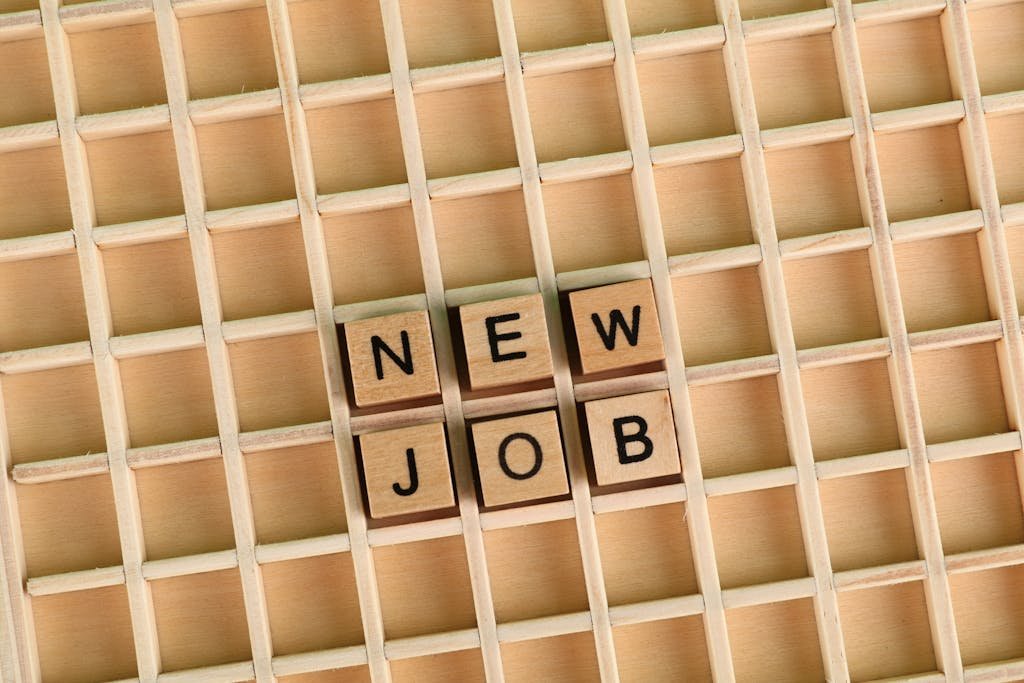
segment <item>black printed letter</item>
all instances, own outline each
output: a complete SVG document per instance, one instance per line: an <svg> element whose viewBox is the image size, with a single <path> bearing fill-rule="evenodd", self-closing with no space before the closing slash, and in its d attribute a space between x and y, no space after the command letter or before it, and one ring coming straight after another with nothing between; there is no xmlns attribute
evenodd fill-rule
<svg viewBox="0 0 1024 683"><path fill-rule="evenodd" d="M408 448L406 451L407 464L410 476L410 483L408 487L403 487L397 482L393 483L392 488L397 495L404 497L412 495L418 490L418 473L415 458L414 449Z"/></svg>
<svg viewBox="0 0 1024 683"><path fill-rule="evenodd" d="M621 327L629 346L636 346L638 342L641 306L637 305L632 308L632 326L628 327L621 309L613 309L609 315L610 321L608 330L605 329L600 317L597 313L593 313L591 318L607 350L612 352L615 347L616 328Z"/></svg>
<svg viewBox="0 0 1024 683"><path fill-rule="evenodd" d="M496 328L497 324L517 320L521 317L519 313L511 313L498 316L486 317L485 322L492 361L496 363L504 361L526 358L528 354L524 351L519 351L503 354L499 352L498 344L503 341L508 341L521 338L523 333L517 331L500 334L496 333Z"/></svg>
<svg viewBox="0 0 1024 683"><path fill-rule="evenodd" d="M401 334L401 338L403 353L403 357L399 357L378 335L371 336L371 345L374 361L377 379L384 380L384 375L382 363L381 351L387 354L394 362L406 375L413 375L413 362L408 332L402 329Z"/></svg>
<svg viewBox="0 0 1024 683"><path fill-rule="evenodd" d="M618 459L622 465L644 461L653 454L653 443L646 435L648 426L646 420L639 416L630 416L613 419ZM631 456L627 452L627 446L628 442L639 442L643 444L641 452ZM637 431L629 435L624 434L623 427L626 423L631 423L637 426Z"/></svg>
<svg viewBox="0 0 1024 683"><path fill-rule="evenodd" d="M543 459L541 446L535 437L529 434L520 432L511 434L505 437L501 443L498 450L499 465L504 473L509 477L516 480L526 480L537 474L541 468ZM518 473L513 471L509 466L507 460L507 448L514 440L523 440L530 444L534 451L534 463L530 469L524 473Z"/></svg>

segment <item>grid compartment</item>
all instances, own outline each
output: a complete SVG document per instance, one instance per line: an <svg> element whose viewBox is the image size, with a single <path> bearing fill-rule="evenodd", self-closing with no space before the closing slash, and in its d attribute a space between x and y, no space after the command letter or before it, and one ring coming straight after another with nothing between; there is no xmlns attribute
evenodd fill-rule
<svg viewBox="0 0 1024 683"><path fill-rule="evenodd" d="M492 7L486 3L465 3L460 0L399 0L403 31L410 66L414 68L435 66L498 56L500 52ZM444 35L446 40L437 40L438 35Z"/></svg>
<svg viewBox="0 0 1024 683"><path fill-rule="evenodd" d="M554 49L576 45L600 42L608 40L604 13L600 0L513 0L512 5L516 31L520 52L527 52Z"/></svg>
<svg viewBox="0 0 1024 683"><path fill-rule="evenodd" d="M667 680L712 680L703 624L699 615L619 627L614 629L614 636L620 680L640 683L663 677Z"/></svg>
<svg viewBox="0 0 1024 683"><path fill-rule="evenodd" d="M74 69L79 108L82 114L91 114L149 106L166 103L167 99L155 26L150 20L135 24L93 31L70 33L68 37Z"/></svg>
<svg viewBox="0 0 1024 683"><path fill-rule="evenodd" d="M732 648L737 681L782 680L819 680L824 678L813 606L810 600L804 600L772 603L726 611L726 616Z"/></svg>
<svg viewBox="0 0 1024 683"><path fill-rule="evenodd" d="M1018 162L1024 152L1024 114L988 118L989 148L991 152L1000 202L1006 204L1024 201L1024 174Z"/></svg>
<svg viewBox="0 0 1024 683"><path fill-rule="evenodd" d="M70 206L60 147L54 145L0 154L0 207L5 218L0 224L0 237L4 239L55 232L71 228ZM4 316L4 320L10 320L10 316Z"/></svg>
<svg viewBox="0 0 1024 683"><path fill-rule="evenodd" d="M99 140L86 143L92 189L96 208L96 218L99 226L176 215L183 213L181 186L178 174L173 137L169 130L132 136Z"/></svg>
<svg viewBox="0 0 1024 683"><path fill-rule="evenodd" d="M751 74L760 125L764 129L842 118L844 114L842 94L840 90L834 50L830 34L819 34L800 38L755 45L749 51Z"/></svg>
<svg viewBox="0 0 1024 683"><path fill-rule="evenodd" d="M263 6L227 12L190 16L180 20L180 28L190 99L199 99L227 95L234 95L277 87L277 77L267 12Z"/></svg>
<svg viewBox="0 0 1024 683"><path fill-rule="evenodd" d="M1022 517L1021 494L1016 479L1016 461L1020 453L1001 453L934 463L930 465L936 507L944 552L950 554L1024 543L1024 521Z"/></svg>
<svg viewBox="0 0 1024 683"><path fill-rule="evenodd" d="M637 69L650 145L661 145L727 135L735 132L722 52L714 50L649 61L639 62Z"/></svg>
<svg viewBox="0 0 1024 683"><path fill-rule="evenodd" d="M960 138L956 127L949 125L901 132L877 136L876 141L886 207L890 221L899 221L969 210L971 206L963 161Z"/></svg>
<svg viewBox="0 0 1024 683"><path fill-rule="evenodd" d="M55 119L55 111L45 44L41 37L23 40L0 42L0 91L19 94L15 97L5 97L0 104L0 127Z"/></svg>
<svg viewBox="0 0 1024 683"><path fill-rule="evenodd" d="M740 159L733 157L690 165L673 166L655 169L655 178L667 253L672 255L714 250L750 244L752 240L750 219Z"/></svg>
<svg viewBox="0 0 1024 683"><path fill-rule="evenodd" d="M435 655L398 660L391 662L391 672L394 680L400 683L443 683L454 680L470 683L482 683L486 680L480 650L470 649Z"/></svg>
<svg viewBox="0 0 1024 683"><path fill-rule="evenodd" d="M633 36L656 34L716 24L717 20L714 3L709 0L700 0L695 2L679 3L672 0L626 0L626 4L630 29Z"/></svg>
<svg viewBox="0 0 1024 683"><path fill-rule="evenodd" d="M299 78L305 84L388 72L389 68L379 3L369 0L342 1L338 0L303 0L288 5L293 34Z"/></svg>
<svg viewBox="0 0 1024 683"><path fill-rule="evenodd" d="M1019 66L1024 63L1024 43L1021 39L1024 34L1024 4L1015 2L988 7L970 8L969 17L972 44L981 93L985 95L1002 92L1024 89L1024 73Z"/></svg>
<svg viewBox="0 0 1024 683"><path fill-rule="evenodd" d="M86 340L89 336L81 279L74 254L21 261L0 262L0 316L5 322L0 328L0 351L6 351L54 345Z"/></svg>
<svg viewBox="0 0 1024 683"><path fill-rule="evenodd" d="M740 15L745 19L754 19L799 12L811 11L826 6L821 0L739 0Z"/></svg>
<svg viewBox="0 0 1024 683"><path fill-rule="evenodd" d="M510 683L525 683L538 680L550 681L554 683L582 683L599 679L599 675L593 635L590 631L534 640L501 644L501 652L506 681Z"/></svg>
<svg viewBox="0 0 1024 683"><path fill-rule="evenodd" d="M923 105L946 101L952 97L940 23L938 17L927 17L904 22L879 24L858 30L858 39L870 107L875 112Z"/></svg>
<svg viewBox="0 0 1024 683"><path fill-rule="evenodd" d="M1024 596L1024 568L1019 565L950 576L950 586L955 616L957 621L959 645L964 664L968 666L979 663L1013 659L1024 657L1024 617L1019 608Z"/></svg>

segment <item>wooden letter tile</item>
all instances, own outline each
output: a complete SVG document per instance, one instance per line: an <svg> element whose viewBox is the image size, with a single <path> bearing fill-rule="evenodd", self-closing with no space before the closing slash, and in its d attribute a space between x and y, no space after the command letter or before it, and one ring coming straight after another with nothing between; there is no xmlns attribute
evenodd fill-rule
<svg viewBox="0 0 1024 683"><path fill-rule="evenodd" d="M435 396L440 393L429 320L426 311L414 311L345 323L345 332L356 405L362 407Z"/></svg>
<svg viewBox="0 0 1024 683"><path fill-rule="evenodd" d="M448 508L455 505L444 427L440 422L361 435L359 439L371 516L377 518Z"/></svg>
<svg viewBox="0 0 1024 683"><path fill-rule="evenodd" d="M528 295L466 305L459 308L471 386L475 390L544 379L552 376L552 362L543 301L540 294Z"/></svg>
<svg viewBox="0 0 1024 683"><path fill-rule="evenodd" d="M600 486L676 474L681 472L672 413L667 390L648 392L588 402L585 407L597 482Z"/></svg>
<svg viewBox="0 0 1024 683"><path fill-rule="evenodd" d="M651 281L644 279L578 291L570 293L570 303L583 372L587 374L664 360L664 350Z"/></svg>
<svg viewBox="0 0 1024 683"><path fill-rule="evenodd" d="M555 411L548 411L481 422L471 425L475 454L485 505L494 506L558 496L569 492L558 421Z"/></svg>

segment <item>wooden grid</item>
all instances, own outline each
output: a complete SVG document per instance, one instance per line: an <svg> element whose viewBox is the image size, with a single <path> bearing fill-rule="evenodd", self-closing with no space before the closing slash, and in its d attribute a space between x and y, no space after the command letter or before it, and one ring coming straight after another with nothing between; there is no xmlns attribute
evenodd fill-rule
<svg viewBox="0 0 1024 683"><path fill-rule="evenodd" d="M64 6L42 0L38 8L0 3L0 47L40 45L53 111L0 110L0 194L16 224L0 240L0 285L21 297L0 351L1 579L0 670L5 680L299 680L319 672L380 681L456 671L467 678L625 680L689 674L714 680L807 679L1019 680L1024 674L1024 537L1020 420L1024 360L1020 316L1024 181L1004 159L1024 124L1024 55L991 47L1008 32L1024 45L1024 5L1004 0L896 0L771 8L740 0L674 9L639 0L608 0L568 15L583 44L565 46L532 28L527 1L501 0L468 11L493 20L493 53L459 34L440 48L422 41L422 3L383 0L375 7L385 73L328 80L304 77L305 13L325 0L104 0ZM544 297L556 373L552 387L497 397L474 395L460 385L449 310L461 304L533 292ZM458 489L458 515L389 527L367 519L354 438L378 428L444 420ZM442 402L390 412L355 411L346 390L337 324L403 310L428 310L435 337ZM572 496L550 503L488 511L477 500L466 434L467 420L538 408L557 408L569 467ZM589 484L578 403L657 388L670 390L684 472L678 483L607 492ZM667 355L663 371L596 381L574 375L562 312L564 292L648 276L653 282ZM532 275L449 283L438 206L511 192L522 195ZM264 537L253 458L329 446L344 520L312 535ZM339 296L329 221L408 210L415 258L422 286L387 297ZM293 224L308 282L308 305L235 316L224 279L232 268L218 257L218 240ZM325 187L315 113L393 99L402 182ZM516 167L463 167L436 149L428 97L501 89ZM505 619L500 575L515 563L495 545L503 532L549 544L567 533L578 541L555 571L579 565L576 609L527 605L520 617ZM621 120L621 144L606 130L584 143L582 155L554 159L536 84L560 77L600 86L603 73ZM617 578L633 560L610 519L648 514L666 546L683 529L694 575L692 589L620 600ZM817 199L792 196L772 164L825 150L847 152L859 220L794 228L792 215ZM616 226L610 253L585 226L569 230L578 259L566 259L557 191L629 175L637 234ZM149 54L164 86L111 95L89 70L88 36L104 31L153 34ZM275 414L244 388L277 343L291 356L315 347L323 377L320 400ZM145 216L110 195L106 154L142 137L155 168L165 147L173 160L171 195ZM223 495L228 546L207 548L154 531L148 493L165 486L163 505L175 507L174 475L186 481L185 496ZM298 593L279 601L316 561L345 579L358 636L324 645L300 627L309 606ZM125 263L167 258L175 248L192 279L165 293L195 301L138 322L124 315ZM723 189L735 167L744 211L716 224L750 222L749 242L678 232L673 192ZM464 564L471 624L432 615L442 627L405 628L424 616L399 603L421 596L395 576L416 565L455 571ZM786 460L721 465L713 452L743 445L713 432L741 397L775 422ZM102 426L101 447L40 456L19 436L28 410L67 392L68 422L83 432ZM38 170L49 154L66 191L66 224L32 226L9 189L15 164ZM891 403L894 442L854 446L856 426L827 410L859 390L849 377L877 370L885 388L866 403ZM178 403L209 401L209 419L191 416L180 434L140 417L140 375L171 386L178 362L190 391L206 375L210 392L176 394ZM814 312L814 298L830 296L828 264L862 263L871 281L868 319L844 328L846 298L831 312ZM686 74L688 59L727 102L716 118L715 92L694 90L693 135L676 129L652 73ZM25 299L26 287L58 281L80 294L82 313L57 304L59 324L32 326L48 314ZM241 68L230 51L197 57L235 21L266 38ZM187 638L206 610L224 622L221 662ZM287 147L233 163L232 145L279 134ZM35 265L57 274L57 264L73 264L70 281L29 276ZM189 95L223 91L235 68L244 72L241 94ZM47 524L69 549L38 550ZM96 410L81 418L78 404L92 380ZM878 45L905 50L908 77ZM801 77L815 82L813 104L801 101ZM287 182L254 173L263 160ZM559 113L582 126L598 113ZM695 327L711 297L711 327ZM410 262L394 262L391 275L405 278ZM227 166L207 152L226 145ZM726 349L702 348L700 331ZM685 174L676 187L665 172Z"/></svg>

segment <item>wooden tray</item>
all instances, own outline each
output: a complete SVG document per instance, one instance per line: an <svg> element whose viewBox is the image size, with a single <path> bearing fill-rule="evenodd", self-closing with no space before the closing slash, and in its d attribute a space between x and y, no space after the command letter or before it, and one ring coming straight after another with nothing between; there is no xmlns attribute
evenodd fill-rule
<svg viewBox="0 0 1024 683"><path fill-rule="evenodd" d="M6 474L0 490L0 671L3 681L736 681L830 680L1011 681L1024 679L1024 523L1021 504L1024 355L1019 309L1024 297L1024 1L994 0L620 0L206 0L104 0L82 4L0 0L0 458ZM485 508L475 484L466 426L487 415L557 408L572 494L534 504ZM443 398L393 410L358 409L351 401L338 324L398 311L429 312ZM496 396L468 390L460 375L457 306L537 291L544 297L554 357L553 381ZM368 517L357 436L389 426L445 421L459 504L442 513L388 523ZM580 401L665 388L670 394L683 475L614 488L594 486ZM647 277L653 283L666 360L642 372L594 379L579 374L567 314L567 292Z"/></svg>

